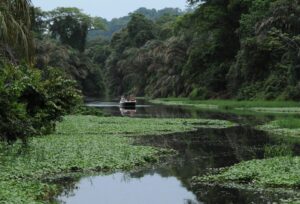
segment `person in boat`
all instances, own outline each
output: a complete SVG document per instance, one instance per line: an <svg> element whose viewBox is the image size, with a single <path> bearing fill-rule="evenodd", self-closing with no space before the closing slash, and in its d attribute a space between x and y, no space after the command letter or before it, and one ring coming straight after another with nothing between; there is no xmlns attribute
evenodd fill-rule
<svg viewBox="0 0 300 204"><path fill-rule="evenodd" d="M131 95L129 97L129 101L136 101L136 100L135 96Z"/></svg>

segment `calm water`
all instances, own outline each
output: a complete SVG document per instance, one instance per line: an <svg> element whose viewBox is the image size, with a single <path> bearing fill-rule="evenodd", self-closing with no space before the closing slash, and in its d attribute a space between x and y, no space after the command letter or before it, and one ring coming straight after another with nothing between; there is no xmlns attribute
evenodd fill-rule
<svg viewBox="0 0 300 204"><path fill-rule="evenodd" d="M135 110L126 110L119 107L119 101L107 102L99 101L87 102L86 105L90 107L96 107L102 109L104 113L109 115L116 116L124 116L142 118L146 118L150 117L155 118L199 118L216 119L220 119L229 120L238 123L250 125L248 124L260 124L270 120L274 118L274 116L270 114L266 114L262 116L258 117L255 115L247 115L241 116L236 114L228 113L225 114L221 112L212 110L209 111L205 110L198 110L190 107L172 106L168 106L148 103L146 100L138 100L137 106Z"/></svg>
<svg viewBox="0 0 300 204"><path fill-rule="evenodd" d="M265 147L274 147L282 145L282 142L273 140L264 132L255 130L248 124L260 124L261 122L270 120L273 116L268 115L257 117L252 115L240 116L233 114L227 114L211 111L199 111L177 107L171 107L159 105L152 105L142 100L136 110L120 110L117 102L92 102L87 105L100 108L108 114L121 116L140 117L171 117L226 119L242 124L242 126L225 129L200 129L193 132L169 134L168 135L140 137L136 138L136 145L148 145L157 147L170 148L177 150L179 154L156 166L139 171L129 173L121 172L110 175L94 176L68 180L64 185L66 186L65 190L58 199L61 203L74 204L80 203L99 204L173 204L226 203L275 203L284 198L288 198L290 196L283 193L273 192L255 192L217 186L192 186L190 181L193 176L203 175L212 169L217 168L230 166L236 163L257 158L264 158ZM287 144L295 155L299 155L300 151L300 144Z"/></svg>
<svg viewBox="0 0 300 204"><path fill-rule="evenodd" d="M101 203L106 204L134 203L145 204L164 204L168 203L177 204L198 204L196 196L190 191L188 191L176 177L163 177L158 173L144 175L142 178L135 178L128 174L122 173L116 173L116 174L105 176L101 176L84 178L79 182L77 190L73 192L75 196L67 198L61 198L66 204L81 204L86 203L93 204L97 204Z"/></svg>

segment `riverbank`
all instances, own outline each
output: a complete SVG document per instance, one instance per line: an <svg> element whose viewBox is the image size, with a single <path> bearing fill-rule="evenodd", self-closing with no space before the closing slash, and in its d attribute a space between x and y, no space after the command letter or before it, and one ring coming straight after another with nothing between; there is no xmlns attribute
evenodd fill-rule
<svg viewBox="0 0 300 204"><path fill-rule="evenodd" d="M51 177L55 177L69 173L78 173L83 175L95 172L114 172L118 170L130 170L157 162L163 157L174 153L173 151L146 146L138 146L132 145L134 136L160 135L174 132L193 131L197 126L216 127L221 128L234 125L229 122L218 120L188 119L140 119L134 118L112 117L80 116L66 116L64 121L58 124L56 132L52 135L30 138L26 146L18 142L11 145L0 144L0 183L1 187L0 192L0 203L42 203L50 200L61 191L61 186L47 182Z"/></svg>
<svg viewBox="0 0 300 204"><path fill-rule="evenodd" d="M158 104L171 105L186 106L190 106L201 109L209 109L242 110L253 111L257 112L276 113L300 113L300 103L293 101L248 101L226 100L193 100L186 98L161 98L159 99L151 100L152 103Z"/></svg>

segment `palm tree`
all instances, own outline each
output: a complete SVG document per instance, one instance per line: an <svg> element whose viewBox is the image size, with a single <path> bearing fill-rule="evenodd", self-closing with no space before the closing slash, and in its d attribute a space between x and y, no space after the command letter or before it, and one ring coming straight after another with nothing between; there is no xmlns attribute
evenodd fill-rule
<svg viewBox="0 0 300 204"><path fill-rule="evenodd" d="M25 59L30 62L32 62L33 47L33 43L31 31L31 0L1 0L0 3L0 45L4 51L10 53L12 56L11 48L23 55L25 55Z"/></svg>

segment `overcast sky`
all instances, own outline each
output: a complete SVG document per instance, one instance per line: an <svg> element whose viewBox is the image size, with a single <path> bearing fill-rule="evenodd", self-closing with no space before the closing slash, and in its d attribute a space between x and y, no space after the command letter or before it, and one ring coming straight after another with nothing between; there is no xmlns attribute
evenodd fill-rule
<svg viewBox="0 0 300 204"><path fill-rule="evenodd" d="M133 11L141 7L160 9L167 7L177 7L182 9L186 9L186 0L32 0L35 7L40 7L44 10L51 10L57 7L77 7L81 9L85 12L93 16L98 16L103 17L109 20L116 17L120 17L124 16Z"/></svg>

